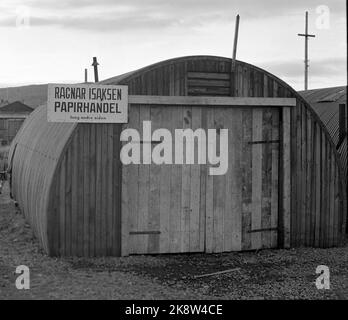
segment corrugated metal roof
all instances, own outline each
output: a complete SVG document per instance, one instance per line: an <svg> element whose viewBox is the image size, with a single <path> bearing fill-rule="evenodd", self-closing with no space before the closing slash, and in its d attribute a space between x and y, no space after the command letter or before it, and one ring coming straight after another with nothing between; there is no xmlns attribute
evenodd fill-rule
<svg viewBox="0 0 348 320"><path fill-rule="evenodd" d="M341 158L342 165L346 179L347 179L347 135L344 140L340 146L338 146L339 142L339 104L346 104L346 125L347 123L347 86L341 86L339 87L326 88L303 91L299 92L303 98L309 102L314 110L318 115L326 127L334 143L338 148L339 153Z"/></svg>
<svg viewBox="0 0 348 320"><path fill-rule="evenodd" d="M34 109L19 101L15 101L15 102L8 104L4 106L0 107L0 113L29 113L33 111Z"/></svg>
<svg viewBox="0 0 348 320"><path fill-rule="evenodd" d="M307 101L318 103L319 102L333 102L346 101L346 92L347 94L346 86L338 86L340 87L336 87L317 89L309 90L305 91L301 91L299 92L303 97L307 99Z"/></svg>

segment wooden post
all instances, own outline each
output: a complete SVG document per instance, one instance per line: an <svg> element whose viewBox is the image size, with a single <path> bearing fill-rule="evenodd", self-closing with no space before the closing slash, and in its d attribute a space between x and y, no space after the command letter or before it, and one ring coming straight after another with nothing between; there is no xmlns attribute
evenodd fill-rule
<svg viewBox="0 0 348 320"><path fill-rule="evenodd" d="M234 68L235 64L237 49L238 38L239 28L239 24L240 18L239 13L236 17L235 32L234 42L233 51L233 57L232 59L233 65L232 65Z"/></svg>
<svg viewBox="0 0 348 320"><path fill-rule="evenodd" d="M238 38L239 28L239 24L240 18L239 13L236 17L235 31L234 40L233 50L231 66L231 71L230 75L231 79L230 80L230 84L231 96L235 96L235 65L237 49Z"/></svg>
<svg viewBox="0 0 348 320"><path fill-rule="evenodd" d="M279 221L278 219L279 229L278 246L281 248L290 248L291 244L290 233L290 228L291 220L290 222L291 210L291 169L290 158L291 154L290 145L290 137L291 133L290 131L291 111L289 107L284 107L281 111L280 136L281 144L280 152L279 175Z"/></svg>
<svg viewBox="0 0 348 320"><path fill-rule="evenodd" d="M304 89L307 90L308 90L308 70L309 66L308 53L308 38L311 37L315 37L315 35L308 34L308 13L306 10L305 17L305 34L298 34L298 36L302 36L305 37L305 62L304 60L305 66L305 80Z"/></svg>
<svg viewBox="0 0 348 320"><path fill-rule="evenodd" d="M97 58L95 57L93 57L93 61L92 65L94 68L94 72L95 82L98 82L99 81L98 76L98 67L99 63L97 62Z"/></svg>

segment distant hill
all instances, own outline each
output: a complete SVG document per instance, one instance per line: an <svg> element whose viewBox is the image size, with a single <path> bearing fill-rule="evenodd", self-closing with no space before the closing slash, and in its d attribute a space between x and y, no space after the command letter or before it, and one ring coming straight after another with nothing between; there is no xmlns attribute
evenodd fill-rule
<svg viewBox="0 0 348 320"><path fill-rule="evenodd" d="M41 105L47 101L47 83L42 85L32 85L16 87L0 88L0 106L2 106L15 101L20 101L25 104L33 108L35 108Z"/></svg>

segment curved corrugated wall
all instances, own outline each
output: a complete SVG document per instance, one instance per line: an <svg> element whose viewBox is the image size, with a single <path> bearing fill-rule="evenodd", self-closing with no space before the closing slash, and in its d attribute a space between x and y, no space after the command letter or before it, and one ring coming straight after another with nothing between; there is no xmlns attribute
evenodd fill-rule
<svg viewBox="0 0 348 320"><path fill-rule="evenodd" d="M14 197L18 202L22 211L39 239L45 251L49 253L48 234L48 228L49 210L48 205L52 182L55 171L63 150L77 125L69 123L47 123L46 106L41 106L35 110L25 122L11 145L9 156L12 173L12 193Z"/></svg>
<svg viewBox="0 0 348 320"><path fill-rule="evenodd" d="M339 146L339 104L345 104L347 109L347 86L341 86L339 87L326 88L303 91L299 92L310 104L325 125L332 139L334 144L338 147L338 151L340 155L344 176L347 182L347 134ZM347 111L346 113L346 125L347 123Z"/></svg>

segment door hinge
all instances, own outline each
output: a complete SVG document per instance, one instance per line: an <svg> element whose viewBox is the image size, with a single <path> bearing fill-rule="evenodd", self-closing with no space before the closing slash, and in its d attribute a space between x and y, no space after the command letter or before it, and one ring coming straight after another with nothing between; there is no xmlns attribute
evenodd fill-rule
<svg viewBox="0 0 348 320"><path fill-rule="evenodd" d="M250 230L246 233L254 233L258 232L273 231L278 231L278 228L261 228L263 229L258 229Z"/></svg>
<svg viewBox="0 0 348 320"><path fill-rule="evenodd" d="M280 140L261 140L257 141L251 141L247 143L249 144L260 144L275 143L280 143Z"/></svg>
<svg viewBox="0 0 348 320"><path fill-rule="evenodd" d="M130 231L129 234L132 235L139 235L154 234L159 234L162 232L160 231Z"/></svg>

